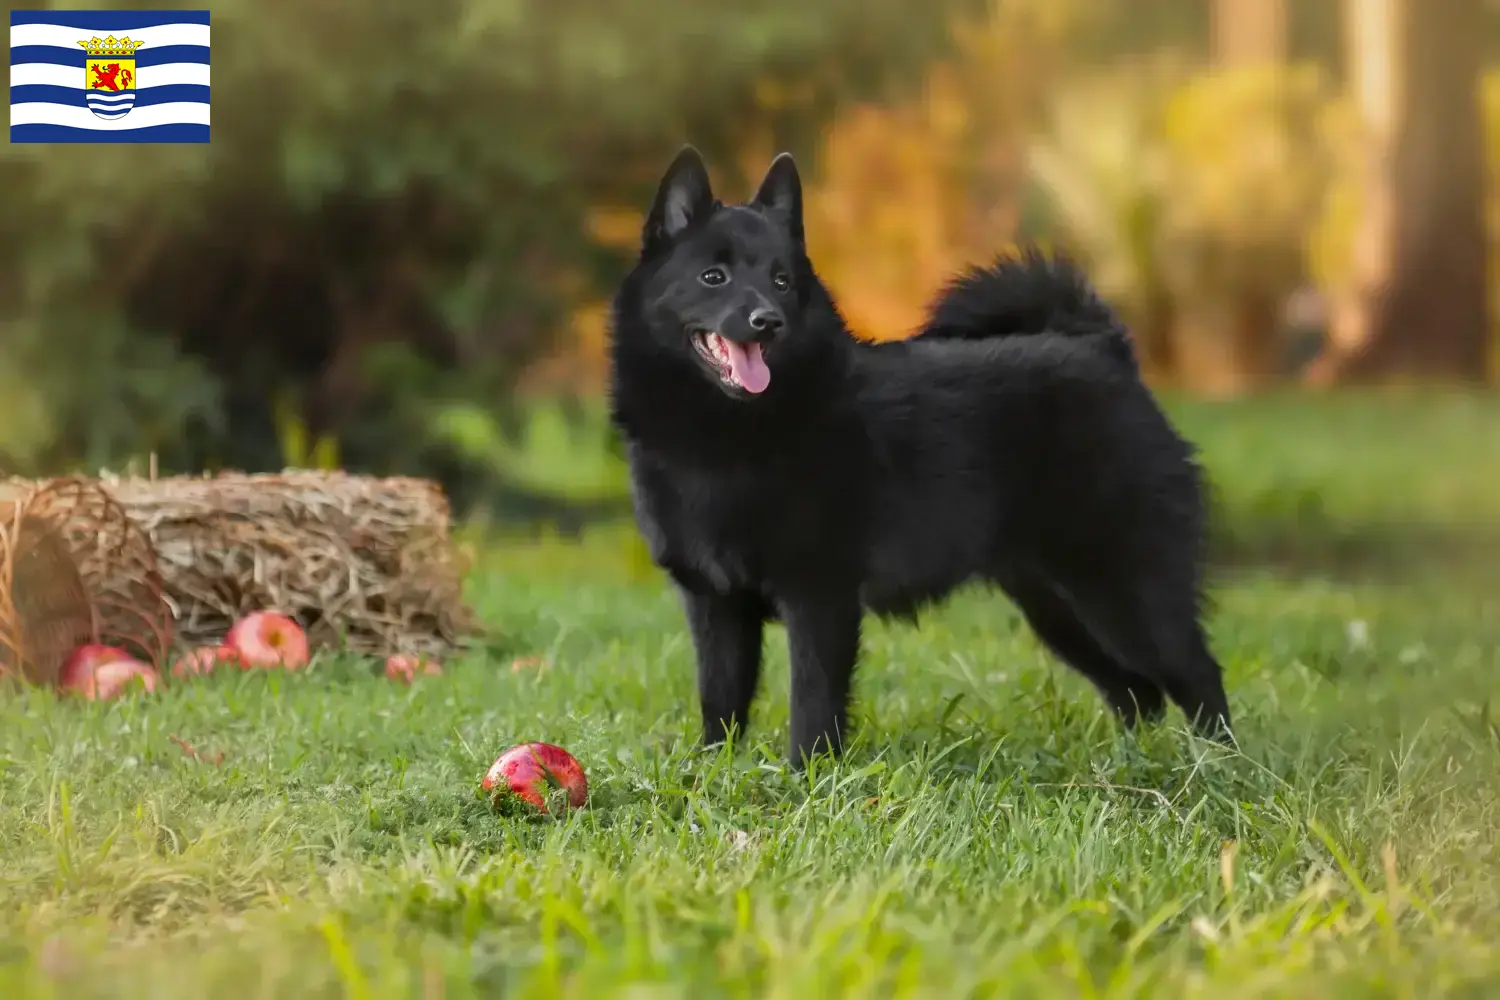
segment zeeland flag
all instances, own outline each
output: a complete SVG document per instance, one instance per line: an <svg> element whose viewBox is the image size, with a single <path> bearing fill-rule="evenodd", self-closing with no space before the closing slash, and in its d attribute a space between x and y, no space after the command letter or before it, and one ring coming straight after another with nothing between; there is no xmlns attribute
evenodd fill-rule
<svg viewBox="0 0 1500 1000"><path fill-rule="evenodd" d="M210 11L101 11L25 10L10 13L10 142L15 143L207 143L210 137Z"/></svg>

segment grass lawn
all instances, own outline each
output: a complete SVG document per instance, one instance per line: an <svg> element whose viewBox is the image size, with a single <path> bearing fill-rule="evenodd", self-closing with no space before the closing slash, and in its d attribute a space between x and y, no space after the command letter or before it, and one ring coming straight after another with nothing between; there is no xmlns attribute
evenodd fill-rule
<svg viewBox="0 0 1500 1000"><path fill-rule="evenodd" d="M1488 539L1500 526L1500 405L1469 400L1347 400L1182 407L1220 487L1235 570L1219 579L1211 631L1227 671L1243 752L1228 755L1169 726L1122 736L1088 685L1050 662L1004 599L972 591L916 628L868 623L854 747L844 762L797 775L782 764L787 718L784 634L771 630L767 682L748 741L734 753L696 751L691 653L672 594L633 559L626 529L603 526L583 540L494 544L473 579L472 598L495 633L492 647L451 661L447 675L399 688L359 661L323 660L305 674L229 674L109 705L66 703L36 691L0 700L0 997L714 997L1120 997L1496 996L1500 984L1500 592ZM566 744L590 770L592 806L561 819L495 816L474 790L486 766L508 745L531 738ZM511 658L532 654L553 664L511 671ZM1406 560L1431 551L1444 557L1419 571Z"/></svg>

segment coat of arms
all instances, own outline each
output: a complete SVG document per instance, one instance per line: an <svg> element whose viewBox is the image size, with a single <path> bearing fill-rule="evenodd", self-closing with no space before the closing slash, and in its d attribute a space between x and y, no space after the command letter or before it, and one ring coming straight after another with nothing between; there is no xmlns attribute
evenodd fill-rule
<svg viewBox="0 0 1500 1000"><path fill-rule="evenodd" d="M144 43L128 38L117 38L111 34L103 39L96 36L87 41L78 42L86 49L87 57L85 65L85 100L92 113L101 119L114 120L126 116L135 103L136 74L135 51Z"/></svg>

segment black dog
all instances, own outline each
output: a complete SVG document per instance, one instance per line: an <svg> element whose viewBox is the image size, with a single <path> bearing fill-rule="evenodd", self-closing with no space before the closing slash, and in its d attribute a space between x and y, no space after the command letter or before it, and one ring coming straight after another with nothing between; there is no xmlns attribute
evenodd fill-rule
<svg viewBox="0 0 1500 1000"><path fill-rule="evenodd" d="M1205 500L1192 448L1177 435L1140 379L1128 335L1077 270L1034 254L963 275L940 297L924 330L910 340L876 345L854 340L805 254L800 178L790 155L776 157L751 203L727 206L714 199L703 161L689 146L670 164L645 224L641 255L616 297L612 346L612 417L627 446L637 520L654 558L679 585L695 646L705 741L713 744L745 726L760 672L763 624L779 618L789 631L792 758L841 747L863 611L908 617L968 580L988 580L1006 591L1050 650L1091 679L1127 724L1162 715L1169 695L1210 738L1229 739L1229 713L1220 671L1199 624Z"/></svg>

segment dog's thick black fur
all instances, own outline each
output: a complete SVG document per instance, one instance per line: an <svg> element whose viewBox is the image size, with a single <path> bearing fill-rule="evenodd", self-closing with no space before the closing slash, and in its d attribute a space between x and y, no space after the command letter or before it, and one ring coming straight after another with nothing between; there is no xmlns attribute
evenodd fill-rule
<svg viewBox="0 0 1500 1000"><path fill-rule="evenodd" d="M1207 736L1229 739L1229 713L1220 670L1199 624L1205 499L1193 450L1173 429L1139 376L1128 335L1076 268L1032 254L963 275L938 299L925 330L907 341L873 344L854 340L805 254L799 175L790 156L778 156L748 205L716 202L701 157L689 146L671 163L646 221L640 258L616 297L612 346L612 416L627 445L637 520L654 558L679 585L694 643L705 741L713 744L744 728L758 683L764 622L778 618L787 627L791 662L791 750L794 760L842 745L863 611L908 617L968 580L990 581L1005 591L1051 651L1092 680L1127 724L1161 715L1170 696Z"/></svg>

